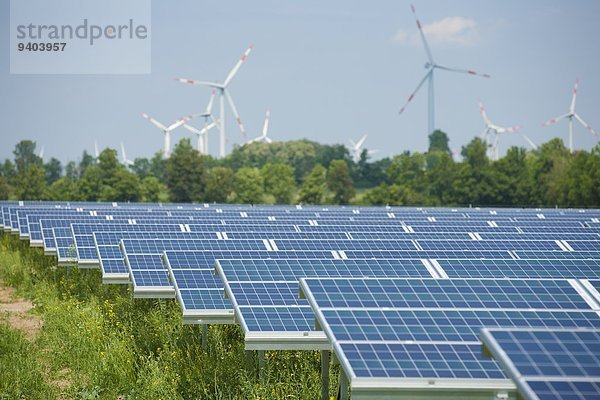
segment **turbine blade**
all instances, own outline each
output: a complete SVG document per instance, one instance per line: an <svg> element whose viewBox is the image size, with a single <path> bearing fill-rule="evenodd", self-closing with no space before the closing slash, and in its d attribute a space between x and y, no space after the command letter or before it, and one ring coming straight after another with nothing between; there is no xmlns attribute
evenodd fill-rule
<svg viewBox="0 0 600 400"><path fill-rule="evenodd" d="M399 114L402 114L408 105L413 99L416 94L420 89L425 82L431 75L433 68L431 68L426 74L422 80L419 83L416 89L412 92L404 106L400 109Z"/></svg>
<svg viewBox="0 0 600 400"><path fill-rule="evenodd" d="M144 113L142 113L143 118L147 119L149 121L154 125L163 131L167 129L163 124L146 114Z"/></svg>
<svg viewBox="0 0 600 400"><path fill-rule="evenodd" d="M491 122L487 115L485 108L481 100L479 98L478 100L479 104L480 112L483 118L486 125L491 125Z"/></svg>
<svg viewBox="0 0 600 400"><path fill-rule="evenodd" d="M267 143L271 144L269 143L272 143L272 139L268 138L269 137L265 137L264 139Z"/></svg>
<svg viewBox="0 0 600 400"><path fill-rule="evenodd" d="M217 126L217 121L213 121L213 122L209 124L200 131L199 134L202 135L206 134L209 131L214 127Z"/></svg>
<svg viewBox="0 0 600 400"><path fill-rule="evenodd" d="M581 118L578 114L574 114L575 118L592 134L598 136L598 133L595 132L592 127Z"/></svg>
<svg viewBox="0 0 600 400"><path fill-rule="evenodd" d="M556 117L545 122L542 126L546 126L557 123L559 121L570 115L569 112L558 117Z"/></svg>
<svg viewBox="0 0 600 400"><path fill-rule="evenodd" d="M184 123L183 126L185 129L189 131L198 135L201 135L201 130L194 127L190 125Z"/></svg>
<svg viewBox="0 0 600 400"><path fill-rule="evenodd" d="M530 138L525 135L522 136L525 138L525 139L535 151L536 149L537 151L538 147Z"/></svg>
<svg viewBox="0 0 600 400"><path fill-rule="evenodd" d="M126 153L125 151L125 147L123 142L120 142L121 149L122 155L122 159L123 163L126 163L127 161Z"/></svg>
<svg viewBox="0 0 600 400"><path fill-rule="evenodd" d="M368 135L369 134L365 134L356 144L356 147L360 149L362 146Z"/></svg>
<svg viewBox="0 0 600 400"><path fill-rule="evenodd" d="M98 145L96 139L94 142L95 157L98 158L99 156L99 150Z"/></svg>
<svg viewBox="0 0 600 400"><path fill-rule="evenodd" d="M241 132L245 140L247 138L247 134L245 129L242 123L232 98L228 90L224 90L224 92L230 106L235 117Z"/></svg>
<svg viewBox="0 0 600 400"><path fill-rule="evenodd" d="M221 84L216 82L204 81L193 80L184 78L174 78L175 81L182 83L198 85L207 86L218 89L221 89L225 86Z"/></svg>
<svg viewBox="0 0 600 400"><path fill-rule="evenodd" d="M265 119L262 132L262 137L266 138L268 132L269 120L270 116L270 112L271 111L267 110Z"/></svg>
<svg viewBox="0 0 600 400"><path fill-rule="evenodd" d="M415 18L418 29L428 58L431 64L435 64L429 47L427 42L419 19L418 19L414 5L411 4L411 9Z"/></svg>
<svg viewBox="0 0 600 400"><path fill-rule="evenodd" d="M515 133L522 128L518 125L510 127L504 129L506 130L506 131L511 133Z"/></svg>
<svg viewBox="0 0 600 400"><path fill-rule="evenodd" d="M250 53L254 45L250 45L238 62L237 62L233 68L229 73L223 84L223 87L227 87L233 78L237 73L243 63L246 59Z"/></svg>
<svg viewBox="0 0 600 400"><path fill-rule="evenodd" d="M466 69L452 68L439 65L435 65L435 68L439 68L439 69L448 71L453 72L462 73L487 78L491 78L490 74L480 73L474 70L468 69Z"/></svg>
<svg viewBox="0 0 600 400"><path fill-rule="evenodd" d="M206 109L205 114L210 115L212 111L212 109L214 102L216 94L216 90L214 89L213 88L209 102Z"/></svg>
<svg viewBox="0 0 600 400"><path fill-rule="evenodd" d="M578 78L575 82L575 83L572 94L572 101L570 107L570 112L573 113L574 113L577 93L579 82Z"/></svg>
<svg viewBox="0 0 600 400"><path fill-rule="evenodd" d="M192 114L194 115L189 115L182 117L172 124L166 128L167 131L171 131L182 125L187 122L203 114Z"/></svg>

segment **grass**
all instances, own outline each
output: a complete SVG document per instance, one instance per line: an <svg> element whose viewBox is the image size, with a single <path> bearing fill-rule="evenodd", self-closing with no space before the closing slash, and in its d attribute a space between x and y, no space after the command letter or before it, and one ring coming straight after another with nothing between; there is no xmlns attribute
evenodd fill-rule
<svg viewBox="0 0 600 400"><path fill-rule="evenodd" d="M42 250L29 248L27 244L3 232L0 236L0 277L5 284L16 288L18 295L31 300L35 305L34 311L43 321L43 327L39 335L31 342L0 318L0 398L50 399L54 398L81 399L315 399L320 397L320 359L317 351L274 351L266 353L266 364L259 377L253 369L247 371L242 331L237 325L213 325L209 327L207 351L202 348L200 326L182 325L181 311L175 300L133 300L129 288L123 285L102 285L100 271L58 268L55 259L44 256ZM331 367L331 394L336 387L337 367Z"/></svg>

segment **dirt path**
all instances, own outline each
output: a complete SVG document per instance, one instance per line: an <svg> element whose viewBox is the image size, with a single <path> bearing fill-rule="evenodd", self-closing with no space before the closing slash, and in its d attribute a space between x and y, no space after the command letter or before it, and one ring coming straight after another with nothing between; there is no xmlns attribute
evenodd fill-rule
<svg viewBox="0 0 600 400"><path fill-rule="evenodd" d="M10 287L6 287L0 279L0 318L6 317L6 320L9 326L24 333L28 340L33 341L37 336L42 326L42 320L38 317L27 313L35 307L30 301L14 296L15 289Z"/></svg>

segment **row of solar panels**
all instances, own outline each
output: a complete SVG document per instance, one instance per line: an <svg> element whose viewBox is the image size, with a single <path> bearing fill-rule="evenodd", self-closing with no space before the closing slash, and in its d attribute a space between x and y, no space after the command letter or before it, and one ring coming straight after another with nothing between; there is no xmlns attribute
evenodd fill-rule
<svg viewBox="0 0 600 400"><path fill-rule="evenodd" d="M175 223L153 226L115 220L50 228L43 241L52 236L60 259L95 266L94 251L106 281L132 282L137 297L177 297L187 323L240 323L245 331L247 349L334 349L352 383L353 397L371 396L383 387L392 393L398 390L460 387L465 390L491 392L512 389L496 362L482 358L478 333L481 327L578 328L599 327L598 244L594 213L589 211L574 232L567 234L549 222L530 225L514 220L513 233L491 223L477 231L459 221L427 221L438 230L418 229L416 225L363 224L355 231L344 229L355 224L291 225L271 219L267 224L237 223L250 221L241 215L229 225ZM213 265L215 260L220 279L214 276ZM305 299L297 297L299 282ZM223 297L224 284L228 298Z"/></svg>

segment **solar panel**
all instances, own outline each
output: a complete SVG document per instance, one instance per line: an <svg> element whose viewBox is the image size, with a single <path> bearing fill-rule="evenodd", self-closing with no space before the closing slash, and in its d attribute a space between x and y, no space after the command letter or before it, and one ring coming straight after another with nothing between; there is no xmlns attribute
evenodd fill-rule
<svg viewBox="0 0 600 400"><path fill-rule="evenodd" d="M547 278L570 279L600 278L600 259L528 259L509 260L505 259L488 259L484 260L460 259L448 259L444 260L431 260L442 269L447 277L452 278Z"/></svg>
<svg viewBox="0 0 600 400"><path fill-rule="evenodd" d="M411 391L435 387L440 396L444 389L465 392L476 389L496 395L499 390L512 390L498 364L488 364L481 354L480 345L477 339L477 330L483 326L592 326L598 323L598 309L593 309L580 293L582 283L565 280L519 280L383 278L301 278L301 290L314 310L318 325L325 331L343 368L344 373L350 380L353 395L374 396L385 386L387 396L408 395Z"/></svg>
<svg viewBox="0 0 600 400"><path fill-rule="evenodd" d="M600 399L600 331L597 324L594 329L508 329L504 328L492 329L483 329L481 335L485 350L498 359L509 375L516 383L520 393L526 399L532 400L547 399Z"/></svg>
<svg viewBox="0 0 600 400"><path fill-rule="evenodd" d="M589 304L581 294L581 286L578 281L571 280L501 279L446 279L388 278L302 278L302 288L309 287L316 304L321 308L363 308L368 307L383 308L455 308L478 309L527 309L550 310L581 310L598 309L598 304Z"/></svg>

